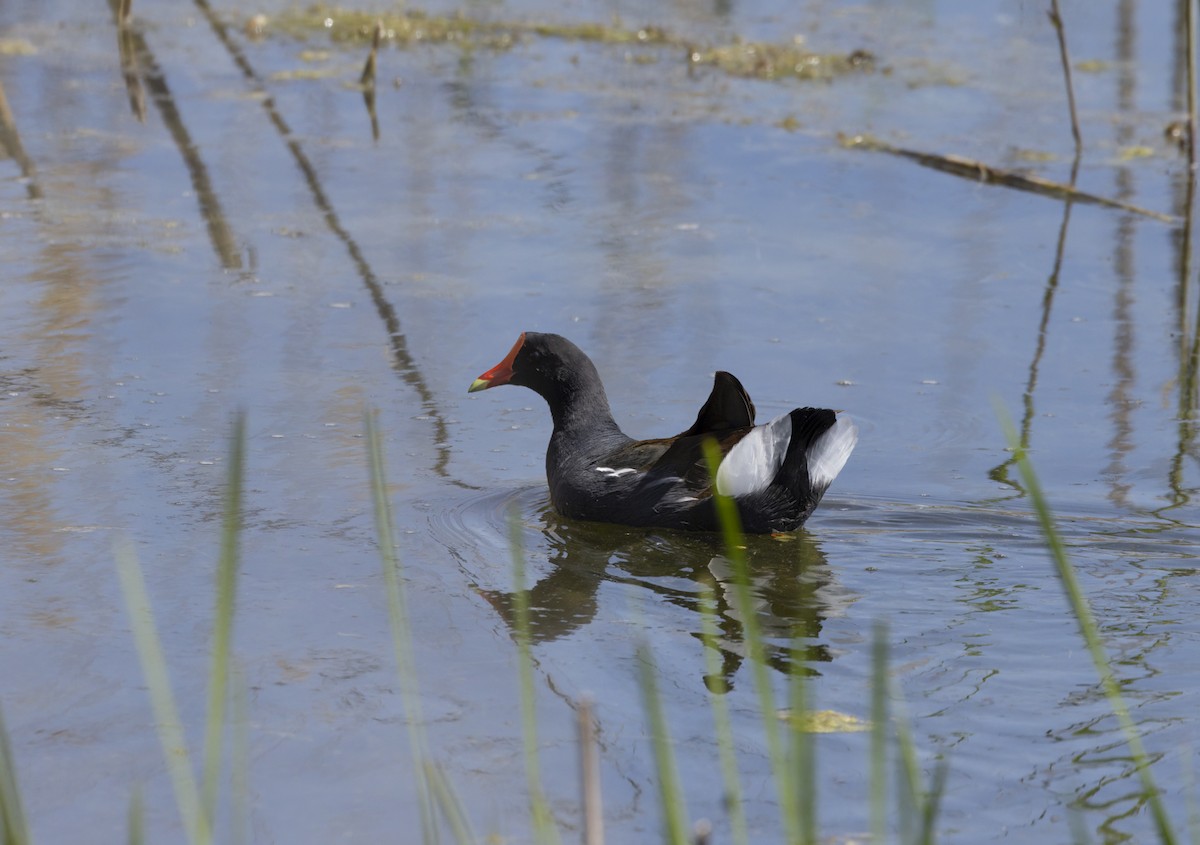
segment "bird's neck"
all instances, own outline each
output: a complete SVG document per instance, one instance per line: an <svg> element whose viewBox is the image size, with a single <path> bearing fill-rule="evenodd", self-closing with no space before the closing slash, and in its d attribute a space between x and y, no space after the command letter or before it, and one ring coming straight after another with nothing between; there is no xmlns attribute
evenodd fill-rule
<svg viewBox="0 0 1200 845"><path fill-rule="evenodd" d="M585 381L571 385L559 385L553 395L546 397L551 410L555 433L571 436L621 432L614 419L603 387L598 381L590 383Z"/></svg>

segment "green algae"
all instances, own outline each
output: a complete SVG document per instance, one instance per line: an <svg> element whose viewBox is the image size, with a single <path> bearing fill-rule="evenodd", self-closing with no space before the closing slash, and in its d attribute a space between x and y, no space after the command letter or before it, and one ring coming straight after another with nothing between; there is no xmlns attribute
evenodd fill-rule
<svg viewBox="0 0 1200 845"><path fill-rule="evenodd" d="M30 42L24 39L18 38L0 38L0 55L5 56L27 56L36 55L38 51L36 47Z"/></svg>
<svg viewBox="0 0 1200 845"><path fill-rule="evenodd" d="M332 67L325 67L321 68L304 68L275 72L269 75L271 80L280 82L293 81L316 80L336 77L339 73L339 69Z"/></svg>
<svg viewBox="0 0 1200 845"><path fill-rule="evenodd" d="M680 41L661 28L655 27L628 28L615 21L609 24L587 22L578 24L537 23L512 25L523 28L526 32L540 37L593 42L607 44L683 45Z"/></svg>
<svg viewBox="0 0 1200 845"><path fill-rule="evenodd" d="M478 45L504 48L512 44L511 34L491 23L459 14L443 16L426 14L420 10L410 9L380 14L318 2L307 7L287 9L266 24L264 34L278 33L297 38L309 38L323 33L335 44L369 44L373 40L376 23L382 26L384 40L403 46L425 43L438 44L470 41Z"/></svg>
<svg viewBox="0 0 1200 845"><path fill-rule="evenodd" d="M694 65L708 66L732 76L763 79L829 80L849 73L873 71L876 59L862 49L846 54L813 52L796 43L734 42L717 45L699 45L657 26L629 27L615 17L611 22L558 23L482 19L460 12L448 15L432 15L411 7L381 14L324 3L317 3L306 7L287 9L263 28L263 35L277 34L304 39L325 35L334 44L353 46L370 44L377 24L382 27L383 41L402 47L424 44L449 44L505 50L530 39L556 39L608 45L620 45L660 50L632 55L630 60L642 64L655 64L662 58L662 48L673 48L678 56Z"/></svg>
<svg viewBox="0 0 1200 845"><path fill-rule="evenodd" d="M731 75L764 79L794 78L804 80L827 80L856 71L874 69L874 56L860 50L847 55L818 53L806 50L795 44L777 44L758 42L736 42L693 52L690 58L695 64L712 65Z"/></svg>

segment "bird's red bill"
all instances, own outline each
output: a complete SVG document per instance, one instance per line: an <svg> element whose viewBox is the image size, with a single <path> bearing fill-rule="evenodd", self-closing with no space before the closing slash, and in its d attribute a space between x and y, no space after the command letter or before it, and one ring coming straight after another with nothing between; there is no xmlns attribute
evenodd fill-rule
<svg viewBox="0 0 1200 845"><path fill-rule="evenodd" d="M525 333L522 333L510 351L502 361L476 379L469 388L467 392L474 392L509 383L513 375L513 365L516 357L525 342Z"/></svg>

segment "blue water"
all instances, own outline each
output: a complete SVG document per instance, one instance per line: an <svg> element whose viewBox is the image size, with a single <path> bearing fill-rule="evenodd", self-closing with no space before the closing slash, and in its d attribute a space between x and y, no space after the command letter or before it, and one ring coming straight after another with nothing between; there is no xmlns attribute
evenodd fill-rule
<svg viewBox="0 0 1200 845"><path fill-rule="evenodd" d="M227 436L235 409L249 413L248 482L234 649L246 688L249 831L254 841L378 841L417 829L416 789L373 527L361 426L364 408L379 408L430 747L467 806L476 832L528 841L507 519L516 508L531 583L540 755L552 809L570 839L579 824L574 701L595 699L608 833L612 842L655 841L660 813L637 679L639 642L652 645L692 819L708 817L728 842L697 604L704 585L717 590L725 676L754 842L781 841L774 788L725 562L714 539L567 522L548 509L542 477L550 417L536 395L516 388L465 394L525 328L567 334L596 360L618 419L633 436L666 436L690 425L717 368L738 374L764 417L808 403L848 410L860 425L860 446L805 531L789 542L757 537L748 548L777 691L794 660L787 638L803 635L815 706L867 718L872 625L887 622L892 665L928 779L938 759L950 765L937 831L942 842L1068 841L1074 813L1099 842L1148 841L1153 831L1130 761L1043 546L996 416L999 404L1023 432L1080 573L1176 826L1186 822L1197 694L1197 468L1188 381L1195 374L1196 276L1181 270L1183 224L1024 193L949 176L897 157L842 148L837 135L867 132L899 147L956 154L1065 181L1072 154L1055 39L1038 4L717 4L711 9L586 2L463 7L491 19L652 22L702 43L802 38L814 50L873 52L878 71L815 84L745 80L685 64L675 50L527 38L507 52L439 46L380 51L376 141L356 80L364 51L280 34L247 38L242 7L217 3L216 29L199 4L134 4L146 121L132 113L107 8L25 1L0 8L0 40L33 48L0 58L0 79L24 153L0 161L0 600L0 693L30 825L39 843L122 838L130 792L142 786L151 840L179 840L181 830L113 565L113 541L130 538L144 567L193 755L200 749ZM1173 7L1121 2L1065 5L1084 140L1080 188L1181 217L1187 164L1162 132L1180 114ZM846 842L868 829L867 734L818 739L821 835ZM272 74L329 68L316 80Z"/></svg>

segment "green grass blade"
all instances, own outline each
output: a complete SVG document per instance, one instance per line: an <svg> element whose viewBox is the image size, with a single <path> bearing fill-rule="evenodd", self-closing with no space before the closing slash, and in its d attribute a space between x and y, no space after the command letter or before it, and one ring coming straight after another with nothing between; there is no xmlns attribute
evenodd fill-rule
<svg viewBox="0 0 1200 845"><path fill-rule="evenodd" d="M802 840L802 828L796 790L779 732L777 712L769 669L765 659L763 641L751 595L749 573L744 548L739 514L733 499L714 492L714 501L726 549L734 570L734 593L742 620L744 638L757 692L773 777L776 785L786 841L796 843ZM703 446L711 475L715 479L721 456L715 441L707 440Z"/></svg>
<svg viewBox="0 0 1200 845"><path fill-rule="evenodd" d="M902 842L914 842L916 823L921 814L923 803L920 766L915 744L902 701L897 694L891 705L896 712L895 723L898 754L899 787L901 791L898 799L900 836Z"/></svg>
<svg viewBox="0 0 1200 845"><path fill-rule="evenodd" d="M438 764L431 760L426 760L423 765L426 780L432 793L433 798L450 827L454 841L460 845L473 845L478 842L467 820L467 814L444 772Z"/></svg>
<svg viewBox="0 0 1200 845"><path fill-rule="evenodd" d="M129 806L127 812L127 827L128 833L127 840L130 845L141 845L145 842L143 797L141 788L138 784L131 793Z"/></svg>
<svg viewBox="0 0 1200 845"><path fill-rule="evenodd" d="M725 696L728 691L722 672L715 596L711 587L704 583L699 599L699 610L702 626L701 632L710 692L710 703L713 715L715 733L725 790L725 803L729 813L734 845L749 845L749 838L736 757L729 706Z"/></svg>
<svg viewBox="0 0 1200 845"><path fill-rule="evenodd" d="M0 708L0 833L3 845L26 845L31 841L19 789L18 781L9 738L2 710Z"/></svg>
<svg viewBox="0 0 1200 845"><path fill-rule="evenodd" d="M657 685L657 670L650 648L644 643L637 648L639 668L639 683L649 724L658 778L659 792L663 818L663 841L672 845L688 845L689 839L685 803L681 789L673 751Z"/></svg>
<svg viewBox="0 0 1200 845"><path fill-rule="evenodd" d="M949 769L948 765L944 759L938 761L934 768L928 792L923 797L923 803L921 809L921 824L916 841L924 845L933 845L936 838L935 824Z"/></svg>
<svg viewBox="0 0 1200 845"><path fill-rule="evenodd" d="M241 523L246 427L245 413L238 413L234 422L228 461L220 547L216 578L216 603L210 664L203 768L202 807L210 829L214 824L221 767L221 754L226 718L231 645Z"/></svg>
<svg viewBox="0 0 1200 845"><path fill-rule="evenodd" d="M235 664L232 675L232 704L233 710L231 747L231 771L232 821L230 841L231 845L239 845L251 841L250 828L250 789L249 772L250 766L249 743L249 710L248 687L244 672Z"/></svg>
<svg viewBox="0 0 1200 845"><path fill-rule="evenodd" d="M887 631L885 623L877 622L874 627L872 653L870 764L870 806L872 843L881 843L885 842L887 823L887 752L888 696L889 680L887 666L888 656Z"/></svg>
<svg viewBox="0 0 1200 845"><path fill-rule="evenodd" d="M798 638L794 637L792 643L793 660L789 673L789 719L792 763L797 793L797 808L803 845L814 845L817 841L817 790L815 768L815 738L810 732L811 719L807 685L804 673L803 649Z"/></svg>
<svg viewBox="0 0 1200 845"><path fill-rule="evenodd" d="M1083 814L1077 807L1067 806L1067 819L1073 845L1090 845L1093 841L1084 819Z"/></svg>
<svg viewBox="0 0 1200 845"><path fill-rule="evenodd" d="M558 830L542 787L538 754L536 701L531 649L529 595L525 587L524 554L521 541L520 524L515 508L509 513L510 546L513 558L513 593L515 617L515 634L517 643L520 698L525 765L534 827L538 840L543 843L560 843Z"/></svg>
<svg viewBox="0 0 1200 845"><path fill-rule="evenodd" d="M1200 803L1197 802L1196 793L1195 758L1191 742L1185 744L1186 751L1181 762L1182 769L1183 791L1187 799L1187 810L1189 834L1190 841L1195 845L1200 842Z"/></svg>
<svg viewBox="0 0 1200 845"><path fill-rule="evenodd" d="M928 791L923 787L920 765L911 727L904 711L903 700L897 693L892 705L896 711L895 725L899 752L900 785L902 790L899 800L900 834L901 841L931 845L937 840L935 826L949 768L944 760L936 762Z"/></svg>
<svg viewBox="0 0 1200 845"><path fill-rule="evenodd" d="M1036 514L1061 583L1101 682L1102 688L1119 723L1140 778L1142 786L1160 841L1166 845L1173 845L1177 839L1150 770L1150 761L1142 743L1139 731L1131 716L1107 657L1098 626L1071 562L1025 448L1021 445L1011 420L1003 409L997 406L1008 443L1014 454L1028 493L1031 505Z"/></svg>
<svg viewBox="0 0 1200 845"><path fill-rule="evenodd" d="M170 684L168 671L148 597L142 571L131 545L126 540L115 544L114 553L123 594L128 610L134 639L143 673L148 687L158 735L188 840L195 845L206 845L212 840L210 826L201 809L200 798L190 761L183 729Z"/></svg>
<svg viewBox="0 0 1200 845"><path fill-rule="evenodd" d="M396 658L402 701L405 710L421 816L422 842L429 844L438 842L438 830L435 824L428 775L430 770L423 718L416 678L416 671L399 559L396 553L392 515L387 496L382 447L376 423L377 412L367 412L364 419L377 538L383 573L394 652Z"/></svg>

